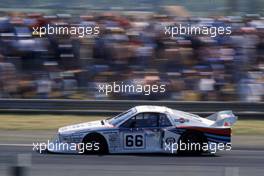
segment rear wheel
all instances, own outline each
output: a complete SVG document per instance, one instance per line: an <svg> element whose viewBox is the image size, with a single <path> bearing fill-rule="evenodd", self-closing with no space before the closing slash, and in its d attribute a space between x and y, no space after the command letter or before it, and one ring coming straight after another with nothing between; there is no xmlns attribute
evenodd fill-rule
<svg viewBox="0 0 264 176"><path fill-rule="evenodd" d="M178 154L183 154L198 155L202 154L204 152L203 147L204 143L206 143L206 138L202 134L195 132L188 132L184 134L183 134L178 143Z"/></svg>
<svg viewBox="0 0 264 176"><path fill-rule="evenodd" d="M108 148L107 143L104 137L101 135L97 133L93 133L86 136L83 141L84 147L84 153L87 154L107 154L108 152Z"/></svg>

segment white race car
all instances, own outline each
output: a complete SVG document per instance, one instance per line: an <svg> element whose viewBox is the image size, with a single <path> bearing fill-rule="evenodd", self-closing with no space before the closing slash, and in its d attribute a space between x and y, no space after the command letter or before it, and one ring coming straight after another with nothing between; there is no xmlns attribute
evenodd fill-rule
<svg viewBox="0 0 264 176"><path fill-rule="evenodd" d="M149 106L137 106L112 118L73 125L63 127L59 129L55 139L48 143L46 151L58 153L144 153L193 153L214 152L218 150L231 150L231 126L236 122L237 118L231 111L220 111L206 118L201 117L193 114L160 106Z"/></svg>

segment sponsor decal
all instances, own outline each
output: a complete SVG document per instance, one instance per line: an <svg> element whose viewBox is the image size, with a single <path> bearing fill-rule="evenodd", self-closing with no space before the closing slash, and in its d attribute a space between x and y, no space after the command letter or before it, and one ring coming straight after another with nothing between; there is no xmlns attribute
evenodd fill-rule
<svg viewBox="0 0 264 176"><path fill-rule="evenodd" d="M181 118L177 119L175 119L175 123L176 122L182 123L189 122L189 119Z"/></svg>

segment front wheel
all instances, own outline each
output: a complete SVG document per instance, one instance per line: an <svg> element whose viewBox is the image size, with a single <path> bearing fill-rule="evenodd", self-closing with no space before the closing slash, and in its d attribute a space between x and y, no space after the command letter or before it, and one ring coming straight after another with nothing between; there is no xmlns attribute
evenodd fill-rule
<svg viewBox="0 0 264 176"><path fill-rule="evenodd" d="M108 152L107 142L106 141L104 137L99 134L91 134L87 136L86 136L83 141L84 147L84 154L107 154Z"/></svg>

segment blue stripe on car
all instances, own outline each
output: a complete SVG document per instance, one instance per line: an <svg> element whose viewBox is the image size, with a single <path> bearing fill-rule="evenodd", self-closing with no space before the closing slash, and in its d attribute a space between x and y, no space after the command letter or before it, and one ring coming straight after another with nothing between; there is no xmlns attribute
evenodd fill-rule
<svg viewBox="0 0 264 176"><path fill-rule="evenodd" d="M216 140L229 141L230 141L230 137L217 135L206 133L205 132L205 136L216 139Z"/></svg>
<svg viewBox="0 0 264 176"><path fill-rule="evenodd" d="M226 140L222 141L224 140L219 140L210 138L206 138L209 140L207 141L218 143L227 143L231 141L224 141Z"/></svg>

